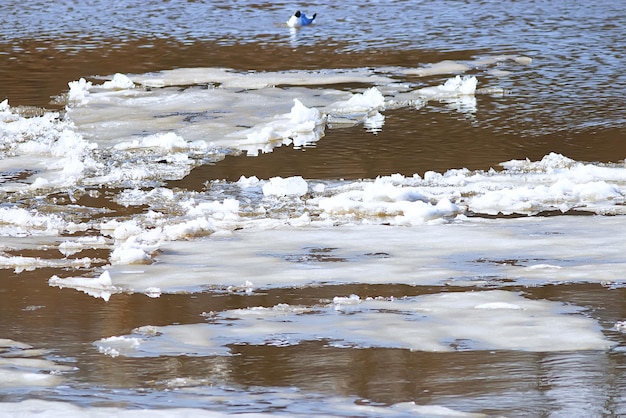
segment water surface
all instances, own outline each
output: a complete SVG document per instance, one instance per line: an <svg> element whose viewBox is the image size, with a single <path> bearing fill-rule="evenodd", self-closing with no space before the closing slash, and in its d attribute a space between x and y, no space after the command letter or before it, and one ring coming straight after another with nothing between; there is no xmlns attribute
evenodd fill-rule
<svg viewBox="0 0 626 418"><path fill-rule="evenodd" d="M9 414L59 408L66 414L84 415L86 406L124 415L138 409L187 408L194 413L362 416L434 416L445 407L460 413L513 416L618 416L626 413L624 370L624 291L623 220L626 195L626 77L623 72L626 14L620 1L582 3L466 1L317 3L314 7L291 2L242 2L221 2L22 2L5 5L0 20L0 97L9 99L0 119L0 236L0 390L0 409ZM331 116L316 127L319 135L299 146L287 138L251 146L241 138L226 141L227 132L260 126L290 114L294 98ZM458 74L478 77L476 94L424 99L419 89L438 86ZM387 104L341 115L328 107L372 87L382 90ZM466 339L452 314L465 305L469 316L493 309L493 341L478 333L478 324L461 324L475 336ZM528 334L534 345L502 350L509 334L537 321L538 329L554 322L554 332ZM226 87L250 74L279 80L295 73L306 81L255 88ZM298 9L318 15L314 26L292 31L283 24ZM68 100L69 83L82 77L93 84L85 103ZM424 341L437 340L439 349L423 349L401 339L426 323ZM175 78L177 69L196 71L172 87L151 88L140 80ZM459 298L441 311L406 308L414 299L424 306L450 293ZM117 72L136 82L133 88L99 89ZM473 296L498 291L499 304L473 303ZM241 120L219 128L209 124L230 112ZM356 331L389 335L388 339L345 337ZM247 331L247 315L259 314L257 332ZM211 81L216 68L229 68L231 77ZM335 333L331 338L317 327L325 320ZM369 328L358 322L359 315L372 315ZM414 100L395 107L391 102L410 96ZM173 141L156 147L154 138ZM347 82L329 81L343 73ZM285 331L291 322L300 334ZM28 404L35 399L56 403Z"/></svg>

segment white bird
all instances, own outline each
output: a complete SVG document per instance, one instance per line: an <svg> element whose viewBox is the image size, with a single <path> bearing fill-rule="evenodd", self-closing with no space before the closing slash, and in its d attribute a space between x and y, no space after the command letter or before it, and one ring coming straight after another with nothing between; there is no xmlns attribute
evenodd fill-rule
<svg viewBox="0 0 626 418"><path fill-rule="evenodd" d="M310 25L316 17L316 13L313 14L311 18L308 17L303 13L299 11L296 11L290 18L287 22L288 27L297 27Z"/></svg>

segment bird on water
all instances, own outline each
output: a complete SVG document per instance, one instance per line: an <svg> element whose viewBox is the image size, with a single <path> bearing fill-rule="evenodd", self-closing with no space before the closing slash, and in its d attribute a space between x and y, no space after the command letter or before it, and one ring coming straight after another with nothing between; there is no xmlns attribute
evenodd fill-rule
<svg viewBox="0 0 626 418"><path fill-rule="evenodd" d="M316 12L309 18L305 14L298 10L290 18L287 22L288 27L297 27L310 25L314 20L316 16Z"/></svg>

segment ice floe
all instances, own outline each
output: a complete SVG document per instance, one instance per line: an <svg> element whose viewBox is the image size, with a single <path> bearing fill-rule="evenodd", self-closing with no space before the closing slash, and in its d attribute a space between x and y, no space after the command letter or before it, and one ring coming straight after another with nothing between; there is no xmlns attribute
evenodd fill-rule
<svg viewBox="0 0 626 418"><path fill-rule="evenodd" d="M476 91L477 76L453 77L439 86L418 88L395 77L415 75L409 68L390 67L378 69L338 69L311 71L242 72L224 68L187 68L144 74L115 74L100 84L83 78L68 83L65 112L44 112L42 116L27 117L17 114L5 99L0 109L0 135L2 139L0 173L18 173L20 181L2 181L0 192L50 190L71 187L93 187L101 184L134 187L182 178L198 165L219 161L226 152L245 152L252 156L283 145L308 146L320 140L328 128L339 128L347 124L361 123L374 134L383 128L386 108L422 105L428 100L444 100L462 112L476 112L475 101L470 100ZM502 56L461 66L489 66L515 57ZM349 92L334 86L350 83L366 86Z"/></svg>
<svg viewBox="0 0 626 418"><path fill-rule="evenodd" d="M288 114L274 116L273 120L246 130L233 132L228 136L239 139L239 148L247 151L247 155L256 155L259 149L270 152L276 142L286 145L292 144L299 147L311 144L319 140L324 134L324 124L326 119L318 109L305 107L299 99L294 99L294 105Z"/></svg>
<svg viewBox="0 0 626 418"><path fill-rule="evenodd" d="M198 289L207 286L223 289L249 281L259 288L327 282L378 282L392 278L403 283L440 283L444 279L460 284L477 269L471 265L485 256L470 256L463 242L473 242L474 253L491 254L480 266L481 275L497 280L512 276L521 282L585 281L618 283L624 280L614 266L623 262L619 257L623 239L611 232L623 223L622 217L575 217L508 220L486 220L477 215L518 213L530 215L557 210L562 212L582 210L599 214L623 214L626 173L622 164L605 165L580 163L552 153L539 161L511 161L503 164L504 171L451 170L445 173L428 172L422 177L389 176L371 180L347 182L314 182L298 177L269 179L243 178L234 183L216 183L208 192L180 192L159 188L148 191L128 190L119 194L119 202L125 205L147 205L153 209L126 221L111 220L98 225L101 235L112 237L110 261L113 284L127 291L140 291L153 285L165 292ZM340 257L358 263L317 264L313 275L310 262L300 265L285 261L303 251L305 241L312 248L352 249ZM430 243L432 249L438 248L444 258L433 263L421 244ZM197 266L194 272L177 273L174 267L184 260ZM590 248L602 248L604 263L590 258ZM119 271L139 263L140 274L127 275ZM368 253L384 253L392 255L382 263ZM549 237L542 236L544 224L558 232ZM444 261L453 259L457 253L468 264ZM284 240L290 231L297 231L294 239ZM528 233L520 235L515 231L523 225ZM416 268L424 255L425 269ZM497 234L486 223L499 225ZM560 251L561 245L569 250L570 257ZM410 229L384 229L388 225ZM250 261L232 264L229 259ZM497 260L520 260L512 264ZM177 242L194 238L194 243ZM420 236L420 241L414 244L414 236ZM575 253L580 261L571 261ZM289 277L284 282L277 277Z"/></svg>
<svg viewBox="0 0 626 418"><path fill-rule="evenodd" d="M523 66L528 60L513 56L497 56L456 63L444 62L412 68L397 67L260 72L244 72L221 68L180 69L147 74L115 74L99 85L97 79L70 82L66 110L26 118L4 101L0 105L0 194L7 199L0 209L0 236L32 240L0 247L0 265L19 271L44 267L85 267L93 270L75 277L55 278L49 284L88 289L91 295L106 298L119 290L157 295L173 291L198 291L206 287L221 289L283 287L288 282L276 279L277 268L290 273L294 284L388 280L389 274L406 283L462 282L472 273L439 260L439 268L429 272L409 262L432 253L424 250L416 257L398 245L379 252L391 255L382 262L367 257L380 239L368 235L382 227L401 227L388 234L388 244L394 243L394 234L412 244L416 235L440 234L441 250L452 247L454 255L461 252L456 235L471 242L474 236L482 237L478 249L493 250L486 238L495 234L480 231L488 216L587 213L598 215L626 215L626 167L623 162L599 164L575 161L558 154L550 154L537 161L513 160L491 170L456 169L405 176L399 174L360 180L245 177L236 182L208 181L204 189L196 191L164 188L165 181L182 178L198 165L218 163L226 154L242 152L253 155L287 145L305 147L323 139L327 130L358 122L373 133L384 129L385 111L400 107L427 106L429 101L441 101L463 113L475 113L478 76L463 74L426 87L407 78L468 72L472 69L488 69L504 61ZM543 257L527 249L520 236L511 246L527 257L497 251L486 265L497 267L496 279L510 273L516 280L618 282L624 278L583 256L578 244L588 235L598 238L582 226L571 248L581 256L579 262L566 262L559 250L550 248ZM341 257L371 268L364 274L350 263L293 263L291 256L299 253L304 261L314 259L302 243L317 234L335 237L338 245L327 242L311 248L359 248ZM129 210L123 217L80 204L81 197L102 198L96 189L106 186L107 199ZM256 249L247 241L280 242L271 233L287 235L295 230L302 239L288 244L287 251L269 244L266 249ZM200 259L197 270L179 278L172 252L182 259ZM621 218L594 220L600 235L621 226ZM503 232L494 236L499 243L522 221L494 221ZM267 267L266 271L231 265L235 255ZM21 256L21 250L46 251L46 256ZM91 249L99 255L73 259L68 257ZM518 265L503 265L498 259L525 259ZM557 227L578 222L569 219L550 224ZM221 255L217 262L205 261L215 254ZM621 238L611 235L617 249ZM621 262L608 253L609 262ZM92 285L81 286L91 277ZM208 271L220 274L200 275Z"/></svg>
<svg viewBox="0 0 626 418"><path fill-rule="evenodd" d="M279 144L301 146L313 143L323 136L325 120L335 125L347 121L376 123L377 130L381 128L380 116L372 120L376 110L383 110L388 102L394 108L400 103L407 105L423 99L449 99L473 94L476 86L476 77L453 78L439 87L411 91L410 86L367 69L339 70L319 72L306 71L294 72L243 73L231 70L206 68L173 70L159 73L160 79L153 79L155 74L128 76L129 84L124 84L119 80L122 76L116 74L111 82L117 87L128 86L124 91L107 89L82 81L72 83L68 113L82 135L103 145L105 140L117 141L145 134L146 122L160 131L169 125L169 131L191 142L203 141L217 148L231 148L243 150L254 156L258 151L267 152ZM331 85L348 82L374 84L370 88L351 94L330 88L320 91L317 85ZM288 114L281 110L289 100L296 103ZM171 90L171 86L188 86L183 92ZM140 86L160 87L150 90L133 87L135 82ZM106 134L99 129L103 124L112 129ZM402 100L396 99L395 94L405 94ZM198 85L208 85L207 89L193 88ZM106 106L107 111L93 111ZM382 94L381 88L388 94L388 99ZM115 125L108 123L112 119L117 121ZM108 117L101 120L98 114Z"/></svg>
<svg viewBox="0 0 626 418"><path fill-rule="evenodd" d="M364 283L396 283L416 285L486 286L490 287L510 285L512 281L520 285L536 286L551 283L576 282L605 283L625 285L621 267L625 266L621 250L626 243L626 238L611 232L622 226L622 221L615 217L564 217L558 218L527 218L454 223L424 225L396 228L383 225L346 225L339 227L282 226L265 229L244 229L231 234L190 241L172 241L162 243L154 264L146 265L115 265L108 268L113 284L127 291L141 291L151 286L158 286L163 293L214 290L224 291L249 290L329 284ZM193 269L183 269L187 265L194 265Z"/></svg>
<svg viewBox="0 0 626 418"><path fill-rule="evenodd" d="M602 335L596 322L581 315L575 315L578 309L560 303L527 299L516 293L495 290L491 291L455 292L394 299L372 298L362 300L356 296L335 298L331 304L306 307L281 304L269 308L258 307L213 313L207 324L172 325L159 327L147 326L136 329L132 335L108 337L94 342L102 353L113 356L123 355L145 357L175 355L200 356L225 355L229 353L229 344L275 345L280 346L299 344L303 341L326 341L329 345L339 347L382 347L437 352L468 350L516 350L541 352L579 350L605 350L615 345Z"/></svg>
<svg viewBox="0 0 626 418"><path fill-rule="evenodd" d="M29 210L18 207L4 206L0 208L0 235L5 236L53 235L59 234L65 228L66 224L57 214L44 214L34 210Z"/></svg>
<svg viewBox="0 0 626 418"><path fill-rule="evenodd" d="M64 382L63 373L75 370L75 367L61 364L53 361L41 358L50 353L47 350L37 349L28 344L10 339L0 338L0 389L8 389L56 386Z"/></svg>
<svg viewBox="0 0 626 418"><path fill-rule="evenodd" d="M0 192L27 192L32 189L37 194L39 189L53 189L73 186L83 178L88 170L98 164L93 158L93 153L97 145L84 140L80 134L76 133L75 126L67 120L62 120L58 112L45 112L41 116L25 117L15 112L5 99L0 115L0 173L14 173L19 181L10 178L0 184Z"/></svg>
<svg viewBox="0 0 626 418"><path fill-rule="evenodd" d="M298 177L283 178L277 177L271 179L263 185L262 189L265 196L285 196L289 195L302 196L308 192L308 183L303 178L298 176Z"/></svg>
<svg viewBox="0 0 626 418"><path fill-rule="evenodd" d="M384 108L385 103L385 99L381 92L375 87L371 87L363 92L354 94L347 100L334 103L330 105L334 111L340 114L345 113L353 113L366 112L373 109Z"/></svg>
<svg viewBox="0 0 626 418"><path fill-rule="evenodd" d="M258 412L278 408L290 417L308 417L312 414L329 417L335 416L388 417L425 416L435 418L453 417L464 418L479 418L488 416L481 413L471 413L436 405L419 405L414 402L403 402L387 406L358 403L356 398L315 394L297 391L293 388L250 388L245 392L236 388L224 388L212 387L193 390L183 387L176 390L183 391L183 396L197 396L209 403L210 407L160 408L127 409L111 406L91 406L85 407L66 402L32 399L19 402L8 402L0 403L0 408L6 417L35 417L60 418L113 416L124 418L153 418L164 418L193 415L195 417L222 418L236 416L248 418L269 418L277 416L275 412ZM251 412L243 412L231 413L223 411L224 400L234 395L238 402L245 402ZM307 408L301 408L304 403Z"/></svg>
<svg viewBox="0 0 626 418"><path fill-rule="evenodd" d="M395 175L360 181L315 181L297 177L262 180L252 177L233 182L215 182L206 191L194 192L157 188L145 190L126 189L117 193L116 202L129 207L146 205L147 209L125 220L115 218L84 222L69 215L62 218L58 214L9 206L0 207L0 230L5 237L13 237L14 244L0 249L4 266L19 271L50 266L86 266L103 263L100 257L58 260L14 255L19 248L58 248L59 253L68 256L89 248L107 253L111 266L140 265L145 267L157 261L169 260L167 249L176 247L175 240L204 239L196 245L213 255L215 245L230 245L220 242L220 238L231 237L235 240L286 228L319 230L331 236L330 226L372 226L432 227L448 224L448 247L457 248L453 235L474 228L480 236L483 225L482 215L509 214L534 215L552 211L582 211L605 215L624 214L626 171L623 164L593 164L577 162L557 154L551 154L538 161L511 161L504 163L501 171L450 170L444 173L426 172L423 177ZM542 255L534 254L525 258L534 260L519 277L544 276L546 281L557 280L617 281L620 276L600 268L594 276L595 263L580 262L578 266L560 261L562 256L555 248ZM593 220L596 235L619 241L619 237L609 232L621 224L621 217ZM285 285L264 280L261 270L252 275L237 273L238 266L233 272L261 287ZM240 285L242 281L233 282L227 273L221 273L204 284L226 287ZM110 272L114 283L122 281L124 290L151 288L149 282L136 286L121 279L113 268ZM67 236L89 228L96 237L68 239ZM560 223L583 225L575 218L549 222L558 229ZM193 275L180 282L195 287L203 284ZM498 221L503 231L521 221ZM15 241L23 237L39 238L38 244ZM423 281L409 271L403 276L410 281ZM393 230L397 236L416 234L411 230ZM377 246L376 240L359 237L372 248ZM601 246L610 260L610 248L620 248L617 241L614 247ZM590 231L583 227L578 238L582 242ZM154 284L165 292L172 287L166 283ZM352 281L352 274L343 271L345 281ZM558 270L554 280L544 272ZM249 257L235 247L231 253ZM439 274L430 274L431 279L440 280ZM298 232L304 239L309 232ZM515 249L518 241L512 241L510 245ZM316 280L330 280L323 275ZM508 259L522 257L509 254Z"/></svg>
<svg viewBox="0 0 626 418"><path fill-rule="evenodd" d="M473 76L462 76L457 75L456 77L449 79L443 84L439 86L423 88L419 90L420 94L429 98L444 98L468 95L472 95L475 93L478 82L477 78Z"/></svg>
<svg viewBox="0 0 626 418"><path fill-rule="evenodd" d="M126 89L130 89L135 86L131 79L125 75L120 73L116 73L111 80L105 82L100 86L104 89L117 89L121 90Z"/></svg>
<svg viewBox="0 0 626 418"><path fill-rule="evenodd" d="M51 286L62 288L66 287L75 289L85 293L96 298L101 298L108 301L113 293L117 293L121 290L113 285L108 271L104 271L98 278L76 277L61 278L54 276L48 280L50 285Z"/></svg>

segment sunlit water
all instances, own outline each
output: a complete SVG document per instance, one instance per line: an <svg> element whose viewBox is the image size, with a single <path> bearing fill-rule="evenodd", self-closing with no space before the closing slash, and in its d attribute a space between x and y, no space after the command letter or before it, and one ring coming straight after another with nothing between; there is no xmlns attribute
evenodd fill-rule
<svg viewBox="0 0 626 418"><path fill-rule="evenodd" d="M306 416L617 416L626 414L625 346L626 198L626 79L623 72L626 15L620 2L359 2L306 5L289 2L94 2L83 4L29 1L3 5L0 30L0 114L0 415L82 416L89 413L154 416L190 413L211 416L245 413ZM297 9L318 14L314 25L296 30L284 24Z"/></svg>

